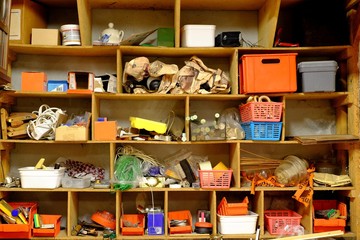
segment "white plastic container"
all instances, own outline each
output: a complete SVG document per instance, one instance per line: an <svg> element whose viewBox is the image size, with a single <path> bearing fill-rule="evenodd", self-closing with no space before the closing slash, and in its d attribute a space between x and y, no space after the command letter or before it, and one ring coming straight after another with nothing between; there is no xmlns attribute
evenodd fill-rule
<svg viewBox="0 0 360 240"><path fill-rule="evenodd" d="M61 184L63 188L85 188L90 187L91 183L91 178L89 177L79 178L75 178L66 176L62 178L62 180Z"/></svg>
<svg viewBox="0 0 360 240"><path fill-rule="evenodd" d="M300 62L298 65L298 70L301 75L301 81L299 84L300 91L305 92L323 92L327 91L334 92L336 87L335 84L336 72L338 68L337 62L331 60L329 61L312 61Z"/></svg>
<svg viewBox="0 0 360 240"><path fill-rule="evenodd" d="M215 32L216 26L214 25L204 25L196 24L194 25L184 25L181 29L181 46L184 47L214 47L215 45Z"/></svg>
<svg viewBox="0 0 360 240"><path fill-rule="evenodd" d="M217 214L218 228L218 232L221 234L254 234L256 230L256 225L258 217L258 214L255 213L249 210L248 215L234 216L225 216Z"/></svg>
<svg viewBox="0 0 360 240"><path fill-rule="evenodd" d="M79 25L75 24L67 24L61 26L60 30L62 34L62 45L69 46L79 46L81 45L80 34L80 30Z"/></svg>
<svg viewBox="0 0 360 240"><path fill-rule="evenodd" d="M55 169L52 167L47 167L47 169L35 169L35 167L24 167L18 169L20 174L21 186L23 188L41 188L52 189L60 187L62 178L64 176L65 168L61 167L60 169Z"/></svg>

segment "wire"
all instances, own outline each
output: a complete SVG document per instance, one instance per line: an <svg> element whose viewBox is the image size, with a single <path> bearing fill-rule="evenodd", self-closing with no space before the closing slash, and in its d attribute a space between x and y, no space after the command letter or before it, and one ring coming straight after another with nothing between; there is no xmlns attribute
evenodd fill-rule
<svg viewBox="0 0 360 240"><path fill-rule="evenodd" d="M64 113L61 109L53 107L49 107L48 105L44 104L40 106L38 111L33 111L37 116L38 117L34 120L29 121L29 125L27 127L27 133L30 138L37 140L44 139L48 139L50 140L55 139L55 130L58 124L59 113L62 114Z"/></svg>

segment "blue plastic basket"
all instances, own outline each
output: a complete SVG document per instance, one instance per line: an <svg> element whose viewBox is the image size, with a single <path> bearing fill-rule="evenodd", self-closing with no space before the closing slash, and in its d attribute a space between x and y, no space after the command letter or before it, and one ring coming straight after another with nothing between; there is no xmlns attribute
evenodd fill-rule
<svg viewBox="0 0 360 240"><path fill-rule="evenodd" d="M267 140L276 141L280 140L281 133L282 127L282 122L249 122L245 123L240 123L243 128L245 132L245 139L248 140Z"/></svg>

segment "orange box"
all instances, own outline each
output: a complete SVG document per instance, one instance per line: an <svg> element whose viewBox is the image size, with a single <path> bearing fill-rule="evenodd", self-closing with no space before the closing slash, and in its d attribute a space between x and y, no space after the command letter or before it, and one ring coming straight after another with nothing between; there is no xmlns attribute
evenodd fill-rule
<svg viewBox="0 0 360 240"><path fill-rule="evenodd" d="M143 214L125 214L121 217L121 221L122 235L144 235L145 217Z"/></svg>
<svg viewBox="0 0 360 240"><path fill-rule="evenodd" d="M297 80L296 76L297 70L296 59L297 53L285 53L283 54L255 54L243 55L240 60L239 69L240 93L244 94L253 93L270 93L291 92L295 92L297 89Z"/></svg>
<svg viewBox="0 0 360 240"><path fill-rule="evenodd" d="M116 140L117 134L117 122L115 121L96 121L94 125L94 139L92 140Z"/></svg>
<svg viewBox="0 0 360 240"><path fill-rule="evenodd" d="M314 225L313 223L314 228L313 231L314 233L332 231L339 230L343 231L345 230L347 214L347 208L345 203L339 202L336 200L313 200L313 213ZM340 216L344 217L341 219L330 219L316 218L315 213L315 211L320 210L328 210L331 209L336 209L340 211Z"/></svg>
<svg viewBox="0 0 360 240"><path fill-rule="evenodd" d="M168 225L170 234L185 233L192 233L192 216L190 211L188 210L185 210L181 211L174 211L168 212ZM171 220L184 220L186 221L185 226L174 226L176 227L171 226Z"/></svg>
<svg viewBox="0 0 360 240"><path fill-rule="evenodd" d="M50 215L40 214L39 216L42 224L54 224L54 228L52 229L38 228L34 228L33 231L33 236L46 237L53 237L57 236L60 231L60 221L62 216L60 215Z"/></svg>
<svg viewBox="0 0 360 240"><path fill-rule="evenodd" d="M28 220L28 224L0 224L0 239L30 239L32 235L33 221L33 217L36 212L37 214L37 203L33 202L9 202L9 204L12 208L16 208L21 206L23 207L30 208L30 211Z"/></svg>
<svg viewBox="0 0 360 240"><path fill-rule="evenodd" d="M47 89L47 75L43 72L22 72L22 76L21 91L34 92L45 92Z"/></svg>

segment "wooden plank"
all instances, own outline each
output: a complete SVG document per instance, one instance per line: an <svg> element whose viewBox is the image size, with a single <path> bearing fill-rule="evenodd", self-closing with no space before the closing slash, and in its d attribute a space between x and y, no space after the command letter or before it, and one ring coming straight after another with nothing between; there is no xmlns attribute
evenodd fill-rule
<svg viewBox="0 0 360 240"><path fill-rule="evenodd" d="M359 139L360 138L354 135L342 134L335 134L333 135L312 135L298 136L294 136L294 139L298 140L301 143L305 145L308 144L315 144L322 143L327 142L325 143L330 143L345 142L343 141L349 142L358 141Z"/></svg>
<svg viewBox="0 0 360 240"><path fill-rule="evenodd" d="M92 46L92 28L91 15L91 11L90 6L88 0L77 0L77 4L78 14L81 39L81 45L84 46Z"/></svg>
<svg viewBox="0 0 360 240"><path fill-rule="evenodd" d="M7 136L7 124L6 119L8 118L8 114L6 110L7 109L1 108L0 112L1 120L0 119L1 123L2 139L8 139Z"/></svg>
<svg viewBox="0 0 360 240"><path fill-rule="evenodd" d="M281 1L279 0L267 0L264 5L259 11L258 16L258 45L268 48L272 48L274 44L274 40L276 32L277 22L279 14Z"/></svg>
<svg viewBox="0 0 360 240"><path fill-rule="evenodd" d="M333 231L318 233L308 234L296 236L284 237L280 239L285 240L298 240L296 239L303 240L307 239L322 238L335 236L339 236L344 234L344 232L339 230L335 230L337 231Z"/></svg>

